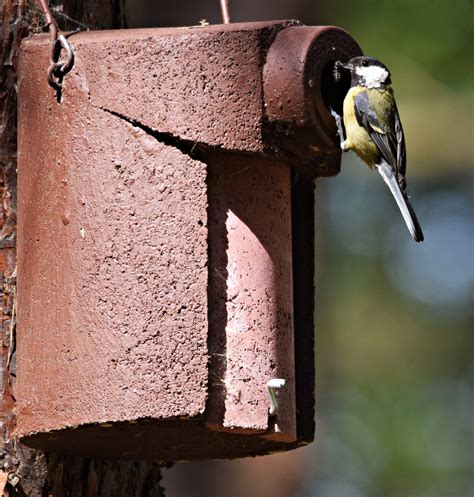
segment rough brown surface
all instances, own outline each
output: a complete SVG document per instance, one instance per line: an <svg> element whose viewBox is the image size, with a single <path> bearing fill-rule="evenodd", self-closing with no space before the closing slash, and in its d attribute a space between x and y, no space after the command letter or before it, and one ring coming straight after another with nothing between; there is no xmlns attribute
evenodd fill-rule
<svg viewBox="0 0 474 497"><path fill-rule="evenodd" d="M328 106L342 114L342 102L351 82L341 78L337 83L332 76L335 60L345 61L362 53L356 42L342 29L330 26L294 26L281 31L277 35L268 52L263 72L263 82L266 117L267 121L264 130L266 148L299 163L299 168L310 174L321 176L335 175L339 172L341 150L336 135L335 121L328 111Z"/></svg>
<svg viewBox="0 0 474 497"><path fill-rule="evenodd" d="M0 458L1 471L0 476L2 495L13 497L38 497L46 495L53 497L63 497L67 495L86 495L90 497L157 497L163 495L163 490L159 483L161 476L160 466L144 461L129 462L54 456L50 455L47 461L44 453L29 449L15 439L13 431L16 423L15 408L16 347L15 343L16 231L16 168L17 150L16 127L17 105L16 93L18 49L22 38L28 35L30 31L45 24L37 2L33 0L6 0L1 3L1 35L0 54L2 62L0 73L0 181L2 204L0 251L0 269L2 277L3 302L2 373L3 387L0 413L1 417L2 439ZM122 0L105 1L101 0L78 1L74 0L55 0L54 5L67 15L63 19L85 20L90 24L108 27L115 25L115 15L120 18ZM9 480L4 490L5 476ZM76 28L77 24L73 22L71 27Z"/></svg>
<svg viewBox="0 0 474 497"><path fill-rule="evenodd" d="M88 423L118 421L147 417L162 418L199 415L204 412L207 380L207 206L205 165L158 141L140 129L87 103L81 91L74 92L75 99L59 105L48 90L36 94L38 99L21 99L19 141L20 146L19 199L19 320L19 433L51 430ZM39 74L20 80L21 92L32 94L42 72L39 64ZM41 389L33 379L41 377Z"/></svg>
<svg viewBox="0 0 474 497"><path fill-rule="evenodd" d="M215 428L233 431L241 429L267 431L269 426L266 382L272 378L285 378L286 384L279 395L280 407L277 426L270 429L273 438L288 441L296 441L296 415L294 389L294 352L292 315L293 305L291 238L291 195L290 172L288 165L274 161L231 155L215 154L209 158L209 186L210 312L210 336L211 378L208 422Z"/></svg>
<svg viewBox="0 0 474 497"><path fill-rule="evenodd" d="M0 286L1 290L0 325L1 337L0 360L2 389L0 405L1 450L0 455L0 494L7 496L20 495L20 490L28 490L28 497L39 497L46 475L46 467L40 454L16 444L13 437L15 426L15 410L16 346L15 342L16 302L16 170L17 151L16 134L17 103L16 86L18 52L22 38L28 34L28 23L25 14L33 5L33 0L6 0L0 3L0 143L0 194L1 204L0 227ZM21 476L21 480L15 489L8 481L5 488L5 479ZM32 14L29 20L34 19Z"/></svg>
<svg viewBox="0 0 474 497"><path fill-rule="evenodd" d="M302 232L311 231L312 211L302 224L294 214L312 206L312 179L300 179L300 189L291 171L301 163L284 148L276 148L264 93L263 68L268 49L278 33L305 28L281 22L195 28L92 33L71 36L77 59L59 104L43 80L49 46L43 36L25 42L20 67L19 191L18 434L31 447L97 457L151 458L162 461L252 455L293 448L313 438L313 410L314 362L312 353L313 267L300 265L312 256L313 244ZM311 148L305 159L314 177L325 156L339 157L331 128L313 125L320 147ZM281 377L288 382L281 392L278 418L269 420L266 381ZM284 123L288 131L299 123L289 118ZM307 105L294 111L304 119ZM325 68L327 53L319 63Z"/></svg>
<svg viewBox="0 0 474 497"><path fill-rule="evenodd" d="M160 131L170 133L179 138L231 150L242 150L258 152L263 150L262 135L262 67L267 49L277 32L293 22L265 22L173 29L141 29L118 33L114 31L78 34L70 38L78 55L77 71L81 73L92 104L118 112ZM118 83L121 89L120 99L107 88Z"/></svg>
<svg viewBox="0 0 474 497"><path fill-rule="evenodd" d="M92 105L111 111L143 124L169 137L232 151L241 151L283 156L296 168L307 162L305 169L314 175L335 174L340 157L340 149L333 120L326 107L334 101L333 95L326 89L327 77L335 60L344 60L360 53L360 48L346 32L338 28L300 26L295 20L167 29L140 29L121 31L100 31L74 34L68 38L76 53L75 70L68 79L76 79L76 85L65 85L64 102L79 87ZM25 42L25 52L40 54L48 44L48 37L40 36ZM110 87L120 87L120 98L112 91Z"/></svg>
<svg viewBox="0 0 474 497"><path fill-rule="evenodd" d="M150 461L125 461L101 459L102 460L67 456L63 457L51 454L48 458L48 463L51 468L44 495L62 497L73 495L88 497L164 497L164 490L160 484L161 478L160 467L157 463ZM76 492L71 494L71 488Z"/></svg>

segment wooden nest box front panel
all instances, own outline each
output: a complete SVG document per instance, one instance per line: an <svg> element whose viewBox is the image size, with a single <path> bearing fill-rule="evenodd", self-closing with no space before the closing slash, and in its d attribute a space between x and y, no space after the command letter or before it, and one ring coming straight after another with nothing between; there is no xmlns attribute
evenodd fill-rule
<svg viewBox="0 0 474 497"><path fill-rule="evenodd" d="M338 28L303 27L292 21L197 28L135 30L82 33L69 37L77 59L73 70L66 78L60 103L45 82L50 47L48 37L33 37L23 43L19 74L19 185L17 381L18 435L23 443L39 449L98 457L125 457L165 461L248 456L294 448L312 441L314 428L313 277L313 177L337 173L340 156L333 123L326 109L327 99L337 100L337 93L322 89L321 82L332 62L361 53L355 41ZM267 381L284 378L286 384L277 391L278 411L271 416Z"/></svg>

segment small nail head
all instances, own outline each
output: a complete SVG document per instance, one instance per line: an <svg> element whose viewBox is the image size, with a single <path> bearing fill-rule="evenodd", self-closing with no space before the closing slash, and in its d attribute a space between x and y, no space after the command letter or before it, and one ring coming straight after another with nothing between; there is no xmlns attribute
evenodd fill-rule
<svg viewBox="0 0 474 497"><path fill-rule="evenodd" d="M270 388L277 388L275 389L282 388L284 385L285 387L286 380L284 379L275 378L270 380L267 383L267 387Z"/></svg>

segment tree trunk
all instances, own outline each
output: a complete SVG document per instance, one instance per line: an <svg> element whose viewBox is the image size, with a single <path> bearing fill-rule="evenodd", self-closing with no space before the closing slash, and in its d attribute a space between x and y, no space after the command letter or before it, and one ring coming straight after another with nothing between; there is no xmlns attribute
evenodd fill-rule
<svg viewBox="0 0 474 497"><path fill-rule="evenodd" d="M159 484L161 477L160 467L155 463L147 461L127 461L99 460L42 453L28 449L17 442L14 437L15 421L15 350L16 210L16 120L17 106L16 87L18 50L22 38L35 31L40 31L45 25L44 17L34 0L0 0L1 18L0 56L2 64L0 68L0 194L2 202L2 214L0 220L0 266L2 293L2 306L0 310L2 338L0 354L2 378L2 400L0 408L2 439L0 449L0 495L26 497L161 497L165 494ZM125 27L123 0L57 0L50 3L60 26L64 29L74 29L82 25L99 28L116 28Z"/></svg>

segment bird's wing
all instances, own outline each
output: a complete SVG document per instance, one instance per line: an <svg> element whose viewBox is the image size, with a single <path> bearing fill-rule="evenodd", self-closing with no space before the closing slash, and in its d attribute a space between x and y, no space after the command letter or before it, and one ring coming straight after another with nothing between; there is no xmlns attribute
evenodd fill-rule
<svg viewBox="0 0 474 497"><path fill-rule="evenodd" d="M390 165L382 159L377 166L379 172L392 193L401 212L408 228L415 241L420 242L424 240L424 236L420 225L416 215L409 201L408 195L404 192L402 187L399 182L391 165Z"/></svg>
<svg viewBox="0 0 474 497"><path fill-rule="evenodd" d="M406 149L403 129L398 112L398 110L395 103L394 111L394 115L395 129L397 145L397 170L398 180L403 192L406 188Z"/></svg>
<svg viewBox="0 0 474 497"><path fill-rule="evenodd" d="M380 92L374 92L370 99L375 100L389 97L392 102L389 106L386 101L377 106L377 101L371 106L368 93L364 91L355 96L354 103L356 117L359 124L364 127L376 145L385 161L392 167L397 176L399 183L403 191L405 187L406 155L404 136L402 127L396 105L392 94L386 95Z"/></svg>

